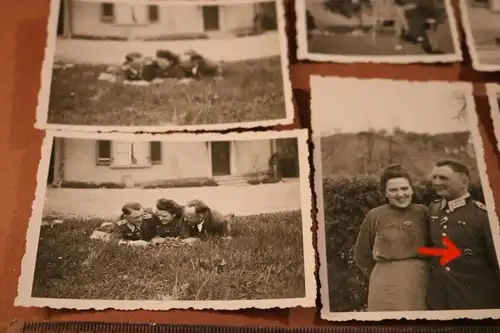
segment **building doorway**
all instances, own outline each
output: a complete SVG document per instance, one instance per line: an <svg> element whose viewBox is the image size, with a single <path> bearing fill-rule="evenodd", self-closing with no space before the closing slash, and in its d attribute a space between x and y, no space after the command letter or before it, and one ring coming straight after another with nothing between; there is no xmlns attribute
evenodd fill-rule
<svg viewBox="0 0 500 333"><path fill-rule="evenodd" d="M231 143L228 141L220 141L218 142L211 142L211 152L212 176L226 176L231 175Z"/></svg>

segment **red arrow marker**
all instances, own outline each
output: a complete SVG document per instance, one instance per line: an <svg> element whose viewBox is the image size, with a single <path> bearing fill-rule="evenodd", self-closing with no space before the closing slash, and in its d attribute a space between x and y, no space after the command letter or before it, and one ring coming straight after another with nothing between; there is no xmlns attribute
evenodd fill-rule
<svg viewBox="0 0 500 333"><path fill-rule="evenodd" d="M454 244L451 240L446 237L442 237L442 243L447 248L436 248L420 247L417 252L422 255L432 256L436 256L440 257L440 264L444 266L446 264L456 259L461 256L461 251Z"/></svg>

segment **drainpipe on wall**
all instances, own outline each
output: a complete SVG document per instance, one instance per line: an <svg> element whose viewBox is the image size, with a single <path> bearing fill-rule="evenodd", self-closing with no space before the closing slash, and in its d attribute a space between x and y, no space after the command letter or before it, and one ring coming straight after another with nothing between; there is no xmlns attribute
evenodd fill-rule
<svg viewBox="0 0 500 333"><path fill-rule="evenodd" d="M53 170L57 172L55 172L53 181L53 185L57 187L61 187L64 180L64 171L65 151L64 147L65 145L64 138L60 137L61 138L54 138L54 147L56 151L55 158L56 156L55 167L57 163L57 170Z"/></svg>
<svg viewBox="0 0 500 333"><path fill-rule="evenodd" d="M73 0L63 0L64 6L64 35L63 33L64 38L68 38L68 39L72 38L73 17Z"/></svg>

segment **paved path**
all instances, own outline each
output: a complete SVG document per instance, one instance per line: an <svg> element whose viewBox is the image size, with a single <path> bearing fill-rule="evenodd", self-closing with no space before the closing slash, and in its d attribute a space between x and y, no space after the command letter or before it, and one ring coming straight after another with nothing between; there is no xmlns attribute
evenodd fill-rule
<svg viewBox="0 0 500 333"><path fill-rule="evenodd" d="M189 41L106 41L67 39L58 38L56 42L55 59L66 62L75 63L102 64L115 64L123 62L126 54L133 51L137 51L147 56L154 56L158 49L167 49L175 53L179 54L191 49L196 51L206 57L215 61L233 61L257 59L267 57L275 56L280 54L279 34L275 32L268 32L262 35L239 38L223 38Z"/></svg>
<svg viewBox="0 0 500 333"><path fill-rule="evenodd" d="M228 186L193 188L159 189L72 189L47 188L44 211L47 213L66 214L84 216L95 216L103 218L114 218L120 213L120 209L126 202L137 201L148 207L153 207L158 198L163 197L172 199L180 204L184 204L191 199L198 198L225 214L231 212L237 215L249 215L301 209L300 185L299 181L294 180L283 183L246 186Z"/></svg>

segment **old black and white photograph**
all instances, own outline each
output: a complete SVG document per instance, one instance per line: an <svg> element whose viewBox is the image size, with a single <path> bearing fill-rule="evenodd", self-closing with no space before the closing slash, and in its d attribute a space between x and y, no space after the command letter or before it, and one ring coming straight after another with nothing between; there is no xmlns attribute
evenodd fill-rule
<svg viewBox="0 0 500 333"><path fill-rule="evenodd" d="M469 51L474 69L487 72L494 71L500 71L500 0L460 0L460 6L462 17L462 24L464 29Z"/></svg>
<svg viewBox="0 0 500 333"><path fill-rule="evenodd" d="M500 317L500 272L498 259L500 255L500 227L488 178L471 83L393 81L378 79L367 80L313 76L311 80L313 138L315 146L315 189L318 207L318 251L320 255L320 274L322 305L322 318L333 321L358 320L413 319L445 320L462 318L479 319Z"/></svg>
<svg viewBox="0 0 500 333"><path fill-rule="evenodd" d="M497 148L500 153L500 84L488 83L486 86L488 97L490 108L490 113L492 120L493 124L493 128L496 139Z"/></svg>
<svg viewBox="0 0 500 333"><path fill-rule="evenodd" d="M94 132L135 132L139 131L160 132L175 130L222 130L233 128L268 126L293 123L294 115L291 84L288 70L287 47L284 18L284 6L280 0L178 0L171 1L153 0L147 2L131 0L51 0L51 10L48 27L49 32L42 73L42 85L37 112L36 128L47 129Z"/></svg>
<svg viewBox="0 0 500 333"><path fill-rule="evenodd" d="M312 198L309 176L307 130L292 130L225 134L180 134L166 135L102 134L48 131L43 144L36 196L27 235L26 251L23 261L16 305L84 310L113 308L126 310L208 309L233 310L246 308L313 307L316 299L315 260L312 236Z"/></svg>
<svg viewBox="0 0 500 333"><path fill-rule="evenodd" d="M297 0L296 4L297 22L298 58L316 61L330 61L342 63L363 62L386 63L433 63L462 61L462 57L456 20L450 0Z"/></svg>

